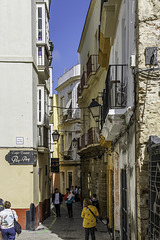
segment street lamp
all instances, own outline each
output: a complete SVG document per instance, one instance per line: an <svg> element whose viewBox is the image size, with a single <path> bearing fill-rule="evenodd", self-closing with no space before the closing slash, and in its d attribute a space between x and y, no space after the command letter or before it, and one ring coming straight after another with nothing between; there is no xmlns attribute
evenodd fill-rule
<svg viewBox="0 0 160 240"><path fill-rule="evenodd" d="M73 147L76 148L77 146L77 139L74 138L72 141Z"/></svg>
<svg viewBox="0 0 160 240"><path fill-rule="evenodd" d="M96 99L92 99L92 101L90 105L88 107L92 115L96 122L97 120L98 122L98 119L100 115L100 109L101 105L96 101L94 100Z"/></svg>
<svg viewBox="0 0 160 240"><path fill-rule="evenodd" d="M52 134L53 139L54 143L55 141L58 142L60 135L56 129Z"/></svg>

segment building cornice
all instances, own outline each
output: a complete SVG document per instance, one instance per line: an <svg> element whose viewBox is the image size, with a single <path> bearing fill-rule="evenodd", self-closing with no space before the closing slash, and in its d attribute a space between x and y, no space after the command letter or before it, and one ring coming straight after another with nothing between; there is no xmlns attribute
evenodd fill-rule
<svg viewBox="0 0 160 240"><path fill-rule="evenodd" d="M37 65L34 60L33 57L25 57L9 56L0 56L0 63L24 63L33 64L33 66L37 74L38 74L38 69Z"/></svg>
<svg viewBox="0 0 160 240"><path fill-rule="evenodd" d="M60 85L61 86L58 86L55 90L58 92L65 88L72 83L78 81L80 81L80 75L72 77L71 77Z"/></svg>

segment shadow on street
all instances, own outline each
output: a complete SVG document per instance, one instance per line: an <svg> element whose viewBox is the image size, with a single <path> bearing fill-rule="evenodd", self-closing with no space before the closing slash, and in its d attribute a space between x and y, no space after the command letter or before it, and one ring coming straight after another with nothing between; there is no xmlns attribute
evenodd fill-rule
<svg viewBox="0 0 160 240"><path fill-rule="evenodd" d="M43 225L48 228L51 232L57 234L59 238L61 238L65 240L69 239L70 240L74 239L74 240L78 239L79 240L84 240L85 233L84 232L83 225L82 227L83 220L81 216L82 207L80 202L73 203L73 217L69 218L66 205L64 202L61 205L61 217L56 218L55 209L53 205L51 205L51 216L43 222ZM97 240L101 239L102 240L109 240L110 238L106 225L99 221L96 226L97 230L95 233L96 237Z"/></svg>

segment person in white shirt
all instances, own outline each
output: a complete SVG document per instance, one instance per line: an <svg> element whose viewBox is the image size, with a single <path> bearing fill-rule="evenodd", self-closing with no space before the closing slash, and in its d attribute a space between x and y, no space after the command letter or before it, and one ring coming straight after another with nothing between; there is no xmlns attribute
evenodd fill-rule
<svg viewBox="0 0 160 240"><path fill-rule="evenodd" d="M55 188L55 191L52 197L52 201L55 207L56 211L56 213L57 217L61 217L60 210L60 205L62 201L63 201L62 196L58 189L59 188Z"/></svg>
<svg viewBox="0 0 160 240"><path fill-rule="evenodd" d="M13 240L15 239L16 231L15 233L14 223L14 219L15 217L16 221L18 221L18 217L15 211L10 209L11 205L12 204L8 201L5 201L4 206L5 209L4 210L0 212L0 222L2 235L2 239L7 240Z"/></svg>

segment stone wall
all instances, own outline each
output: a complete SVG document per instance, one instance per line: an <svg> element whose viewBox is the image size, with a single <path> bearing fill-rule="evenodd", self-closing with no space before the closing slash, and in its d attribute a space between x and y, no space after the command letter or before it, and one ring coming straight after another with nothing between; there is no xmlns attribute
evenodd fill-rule
<svg viewBox="0 0 160 240"><path fill-rule="evenodd" d="M94 158L90 158L83 160L82 161L82 197L83 199L87 197L91 198L92 194L96 193L99 200L100 208L100 215L104 218L108 217L107 216L107 205L106 207L107 199L106 201L107 193L106 195L107 189L107 174L106 176L107 170L107 166L105 162L104 163L104 158L103 156L100 158L96 157Z"/></svg>
<svg viewBox="0 0 160 240"><path fill-rule="evenodd" d="M143 240L148 239L147 235L148 231L148 196L149 190L148 185L149 181L148 172L148 162L149 158L147 150L147 146L149 139L150 135L155 135L160 136L160 84L159 71L150 71L152 70L138 72L142 70L153 68L153 65L145 65L145 49L148 47L157 47L159 54L160 38L160 32L159 28L160 20L160 0L138 0L137 3L137 22L136 26L137 32L137 66L138 66L136 78L137 84L137 92L136 129L136 146L137 174L137 200L138 234L138 239ZM158 60L160 58L158 53Z"/></svg>

